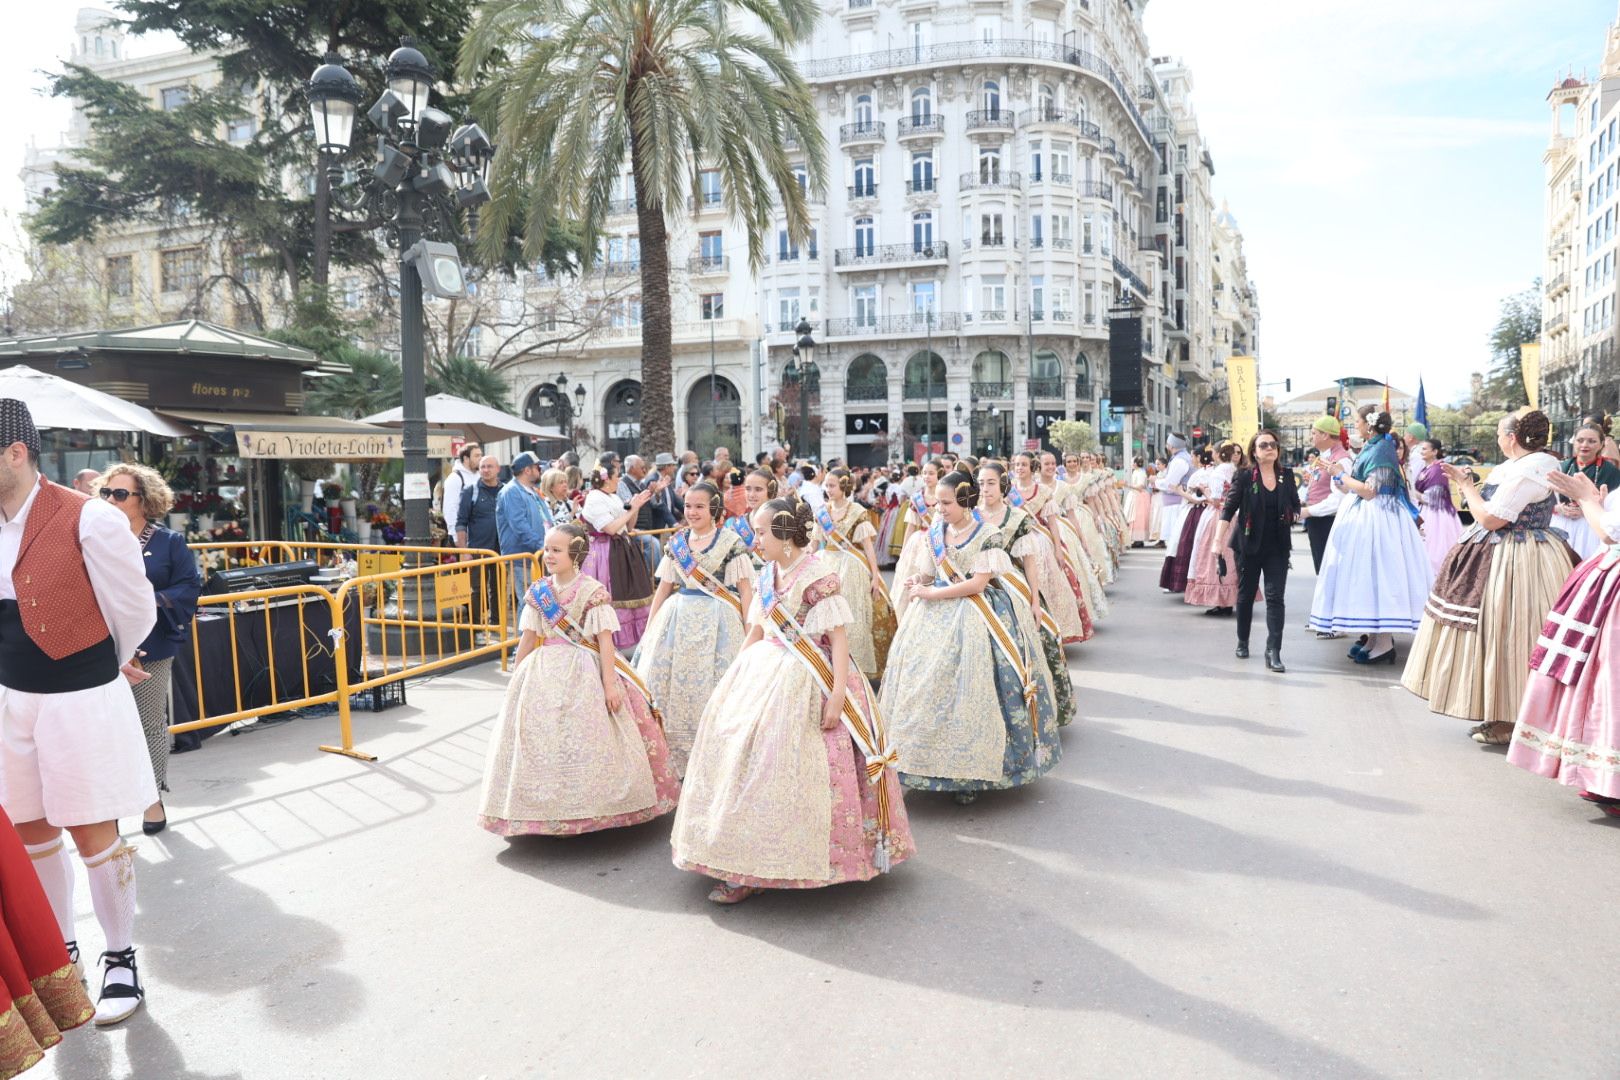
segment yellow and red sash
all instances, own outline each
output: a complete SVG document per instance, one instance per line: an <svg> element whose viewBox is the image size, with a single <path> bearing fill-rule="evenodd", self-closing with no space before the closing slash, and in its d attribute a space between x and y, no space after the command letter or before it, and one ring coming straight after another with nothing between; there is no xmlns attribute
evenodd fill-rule
<svg viewBox="0 0 1620 1080"><path fill-rule="evenodd" d="M828 508L824 505L817 515L817 522L830 544L842 552L860 560L866 565L865 553L848 537L843 534L834 521ZM893 607L892 599L887 586L883 581L880 573L872 572L873 578L877 583L884 599ZM869 573L873 569L868 565Z"/></svg>
<svg viewBox="0 0 1620 1080"><path fill-rule="evenodd" d="M1012 666L1020 682L1036 739L1039 739L1038 690L1030 657L1024 653L1011 631L1002 621L981 592L967 596L985 622L997 647ZM966 579L952 562L944 541L943 519L929 533L935 561L941 576L954 585Z"/></svg>
<svg viewBox="0 0 1620 1080"><path fill-rule="evenodd" d="M681 573L708 596L727 602L742 620L746 621L746 613L739 597L711 574L702 566L690 545L689 529L677 533L670 544L670 553Z"/></svg>

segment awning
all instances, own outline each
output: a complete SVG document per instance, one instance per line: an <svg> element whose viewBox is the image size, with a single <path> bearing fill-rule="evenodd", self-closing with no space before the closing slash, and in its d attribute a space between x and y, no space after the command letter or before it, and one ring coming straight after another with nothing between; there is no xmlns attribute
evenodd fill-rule
<svg viewBox="0 0 1620 1080"><path fill-rule="evenodd" d="M18 399L27 403L37 428L95 431L143 432L168 437L194 436L194 431L164 418L144 407L22 364L0 370L0 396Z"/></svg>
<svg viewBox="0 0 1620 1080"><path fill-rule="evenodd" d="M344 418L296 415L169 410L158 410L163 414L205 427L232 428L238 455L247 459L327 459L342 461L403 458L403 439L398 431ZM447 435L428 435L428 453L430 457L451 458L451 437Z"/></svg>
<svg viewBox="0 0 1620 1080"><path fill-rule="evenodd" d="M571 445L571 440L565 436L546 433L539 427L523 419L482 404L448 394L434 394L425 399L425 418L430 430L458 432L483 444L513 436L519 436ZM403 425L403 407L397 407L364 418L365 422L396 427Z"/></svg>

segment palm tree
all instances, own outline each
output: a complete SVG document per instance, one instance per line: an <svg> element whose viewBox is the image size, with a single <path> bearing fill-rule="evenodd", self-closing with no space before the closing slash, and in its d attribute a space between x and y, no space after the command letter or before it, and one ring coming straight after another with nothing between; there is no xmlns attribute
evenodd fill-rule
<svg viewBox="0 0 1620 1080"><path fill-rule="evenodd" d="M482 5L460 52L459 74L467 85L480 84L478 115L493 118L497 155L479 242L492 255L518 226L525 237L525 254L533 258L554 219L578 220L585 254L595 256L614 186L628 159L636 202L642 295L642 450L674 451L671 314L667 227L700 198L699 169L718 170L724 209L746 229L750 264L758 269L778 202L791 236L805 242L811 229L807 192L797 181L785 147L794 140L805 152L810 192L821 193L826 185L825 146L811 93L789 52L808 38L817 16L816 0L492 0Z"/></svg>
<svg viewBox="0 0 1620 1080"><path fill-rule="evenodd" d="M507 386L498 374L484 361L467 356L455 356L436 361L428 375L427 381L429 393L446 393L509 413L513 410L507 395Z"/></svg>

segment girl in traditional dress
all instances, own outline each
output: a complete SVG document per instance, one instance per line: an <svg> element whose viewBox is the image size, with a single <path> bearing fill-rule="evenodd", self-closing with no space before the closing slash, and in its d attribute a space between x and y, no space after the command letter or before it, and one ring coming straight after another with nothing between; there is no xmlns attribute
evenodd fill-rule
<svg viewBox="0 0 1620 1080"><path fill-rule="evenodd" d="M848 656L847 632L853 617L837 573L809 548L813 513L804 501L791 497L767 502L752 518L758 547L767 560L757 582L744 649L717 686L705 710L689 761L683 800L675 818L672 843L675 866L720 879L708 899L733 904L768 888L811 888L871 878L915 853L900 788L873 695Z"/></svg>
<svg viewBox="0 0 1620 1080"><path fill-rule="evenodd" d="M573 835L645 822L674 810L681 790L649 695L632 669L617 657L612 640L619 623L604 586L581 571L591 544L586 530L575 522L547 530L542 559L548 575L528 588L520 617L521 637L509 686L490 741L480 800L479 825L498 835Z"/></svg>
<svg viewBox="0 0 1620 1080"><path fill-rule="evenodd" d="M1574 455L1562 463L1561 470L1566 475L1585 475L1601 493L1614 497L1620 505L1620 468L1601 455L1603 444L1608 435L1609 419L1600 415L1582 418L1572 441ZM1580 507L1573 503L1560 502L1551 526L1563 533L1578 558L1585 560L1606 545L1606 540L1591 530Z"/></svg>
<svg viewBox="0 0 1620 1080"><path fill-rule="evenodd" d="M1192 603L1185 598L1198 580L1202 555L1210 546L1214 523L1219 519L1227 487L1235 470L1229 461L1237 449L1234 444L1226 443L1212 450L1208 448L1200 451L1200 460L1206 462L1197 476L1196 484L1201 492L1199 501L1207 508L1198 521L1186 573L1185 588L1183 592L1184 602Z"/></svg>
<svg viewBox="0 0 1620 1080"><path fill-rule="evenodd" d="M1043 481L1051 484L1055 493L1055 500L1069 537L1082 550L1100 585L1112 584L1114 580L1114 569L1111 552L1099 520L1091 508L1085 504L1083 491L1087 481L1080 473L1077 455L1072 458L1075 464L1067 480L1057 477L1055 458L1048 454L1042 456Z"/></svg>
<svg viewBox="0 0 1620 1080"><path fill-rule="evenodd" d="M825 504L817 514L815 539L820 542L822 558L838 572L855 620L849 630L850 655L858 667L872 681L880 680L898 621L877 564L874 542L876 531L870 521L868 509L853 499L854 480L847 467L829 470Z"/></svg>
<svg viewBox="0 0 1620 1080"><path fill-rule="evenodd" d="M1419 443L1420 468L1416 471L1414 486L1422 515L1422 533L1431 562L1437 572L1462 532L1462 526L1452 499L1451 487L1443 465L1444 452L1441 441L1430 438Z"/></svg>
<svg viewBox="0 0 1620 1080"><path fill-rule="evenodd" d="M1148 541L1153 508L1150 486L1150 475L1141 457L1136 457L1128 482L1128 492L1131 499L1127 515L1130 522L1130 538L1132 548L1144 547Z"/></svg>
<svg viewBox="0 0 1620 1080"><path fill-rule="evenodd" d="M725 525L742 540L756 574L763 565L763 559L757 552L751 516L768 501L776 497L779 483L768 469L756 468L747 474L743 487L746 508L744 514L729 517Z"/></svg>
<svg viewBox="0 0 1620 1080"><path fill-rule="evenodd" d="M741 538L717 521L723 510L723 496L710 481L702 481L689 488L684 505L687 528L673 535L657 570L659 585L652 602L647 630L636 650L633 665L660 706L672 766L677 775L683 775L701 715L714 688L741 649L745 631L742 619L751 599L753 563Z"/></svg>
<svg viewBox="0 0 1620 1080"><path fill-rule="evenodd" d="M933 518L937 486L940 474L937 462L930 460L923 463L903 514L905 541L895 566L893 580L898 581L919 572L927 563L927 534ZM902 616L909 598L903 591L892 596L897 618Z"/></svg>
<svg viewBox="0 0 1620 1080"><path fill-rule="evenodd" d="M1043 607L1052 612L1065 632L1065 645L1087 640L1093 635L1096 616L1092 603L1093 591L1081 579L1065 556L1055 533L1040 513L1050 502L1050 492L1041 486L1036 474L1033 455L1026 452L1014 455L1010 462L1013 478L1006 500L1025 512L1046 543L1038 553L1040 586ZM1071 599L1081 628L1078 638L1073 635L1073 624L1065 616ZM1066 600L1058 594L1064 591L1068 592L1070 600ZM903 580L897 573L896 582Z"/></svg>
<svg viewBox="0 0 1620 1080"><path fill-rule="evenodd" d="M1232 615L1236 604L1238 582L1237 533L1229 530L1224 545L1220 540L1220 522L1227 495L1237 471L1246 465L1244 453L1232 442L1220 447L1219 462L1211 473L1209 493L1211 509L1206 516L1213 524L1203 532L1203 539L1196 548L1195 565L1184 599L1187 604L1206 607L1205 614L1218 617ZM1223 556L1226 573L1220 573Z"/></svg>
<svg viewBox="0 0 1620 1080"><path fill-rule="evenodd" d="M979 466L980 503L978 509L986 524L1000 531L1005 548L1013 562L1013 570L1004 575L1015 605L1029 608L1029 622L1038 627L1044 659L1051 678L1060 727L1072 722L1075 711L1073 688L1063 648L1063 630L1055 619L1041 607L1039 584L1041 546L1047 543L1027 514L1005 501L1005 495L1010 489L1011 479L1006 465L999 461L985 461ZM1059 590L1059 597L1068 597L1067 591Z"/></svg>
<svg viewBox="0 0 1620 1080"><path fill-rule="evenodd" d="M1547 478L1559 468L1557 458L1543 452L1550 438L1550 422L1544 413L1534 410L1502 419L1496 438L1506 462L1494 468L1482 492L1470 472L1449 464L1444 466L1450 480L1460 486L1475 521L1449 553L1436 579L1402 681L1408 689L1429 701L1431 711L1478 722L1469 734L1485 745L1507 745L1519 712L1532 653L1545 618L1577 560L1561 534L1549 529L1557 499Z"/></svg>
<svg viewBox="0 0 1620 1080"><path fill-rule="evenodd" d="M1007 588L994 580L1012 568L1000 532L975 512L979 487L969 474L953 472L938 484L938 517L929 533L930 570L899 582L914 600L904 616L891 653L881 701L901 763L901 782L909 788L954 792L958 802L971 802L981 790L1014 788L1035 781L1055 765L1062 752L1050 679L1034 627L1021 620Z"/></svg>
<svg viewBox="0 0 1620 1080"><path fill-rule="evenodd" d="M1358 633L1367 635L1366 644L1352 647L1350 658L1361 664L1394 663L1397 656L1392 634L1417 630L1434 572L1416 522L1416 513L1396 458L1391 415L1367 404L1357 412L1357 435L1365 442L1346 475L1339 462L1332 483L1347 495L1329 538L1313 596L1310 627L1319 634Z"/></svg>
<svg viewBox="0 0 1620 1080"><path fill-rule="evenodd" d="M1149 465L1147 472L1150 489L1150 511L1148 535L1148 545L1163 547L1162 524L1164 510L1163 493L1158 487L1158 479L1165 467L1164 462L1161 460Z"/></svg>
<svg viewBox="0 0 1620 1080"><path fill-rule="evenodd" d="M642 505L652 497L647 489L635 495L627 509L617 496L617 467L612 471L599 466L590 473L587 481L589 486L579 518L588 526L590 550L582 571L607 587L617 619L615 645L624 650L633 649L644 632L654 589L646 559L628 531L634 524Z"/></svg>
<svg viewBox="0 0 1620 1080"><path fill-rule="evenodd" d="M1584 472L1560 473L1548 475L1550 488L1580 507L1592 532L1606 541L1605 546L1581 564L1567 580L1541 630L1541 635L1530 657L1530 672L1507 755L1509 763L1577 789L1582 797L1599 805L1607 815L1620 818L1620 646L1616 642L1620 624L1615 609L1620 596L1620 545L1620 511L1606 507L1603 491Z"/></svg>

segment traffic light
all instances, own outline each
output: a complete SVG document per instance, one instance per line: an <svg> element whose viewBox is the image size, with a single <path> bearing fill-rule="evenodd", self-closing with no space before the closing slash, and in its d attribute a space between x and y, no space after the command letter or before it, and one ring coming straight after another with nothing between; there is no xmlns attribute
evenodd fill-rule
<svg viewBox="0 0 1620 1080"><path fill-rule="evenodd" d="M1285 378L1285 392L1291 393L1291 378Z"/></svg>

